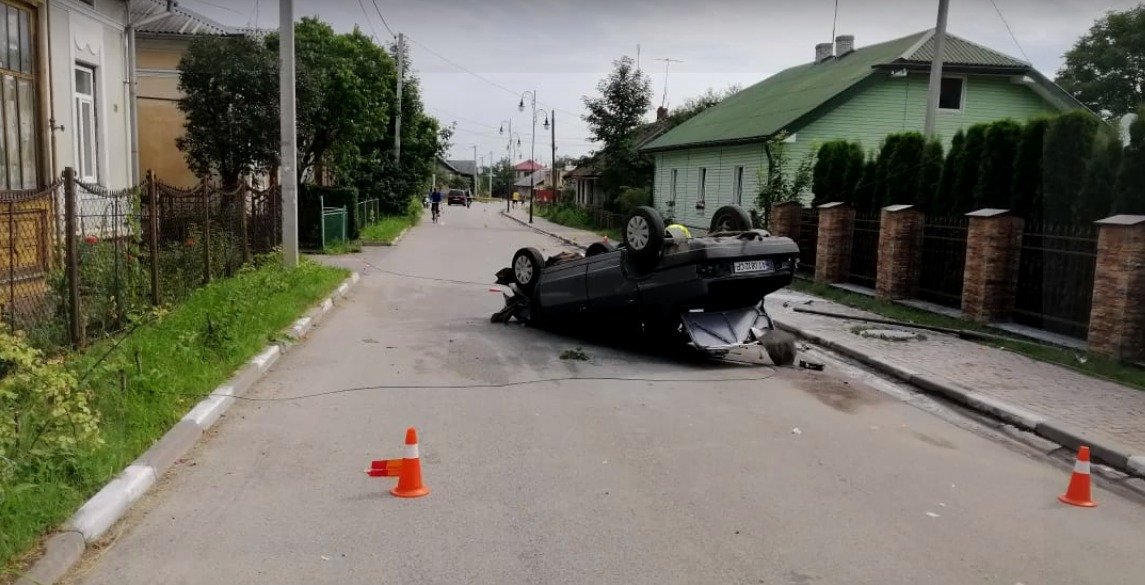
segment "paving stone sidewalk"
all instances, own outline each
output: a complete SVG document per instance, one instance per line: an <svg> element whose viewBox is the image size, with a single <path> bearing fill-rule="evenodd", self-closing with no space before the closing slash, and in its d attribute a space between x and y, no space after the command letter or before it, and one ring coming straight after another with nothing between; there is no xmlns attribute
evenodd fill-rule
<svg viewBox="0 0 1145 585"><path fill-rule="evenodd" d="M879 316L814 297L789 291L780 291L767 300L766 307L776 321L937 381L960 387L1045 417L1081 433L1094 442L1117 446L1132 455L1145 455L1145 392L1083 374L1066 368L1034 360L1012 352L942 334L927 334L926 339L904 342L862 337L852 331L857 326L871 324L794 312L797 300L811 300L810 308L864 317ZM599 238L592 233L555 224L535 216L533 227L584 246ZM511 215L527 221L527 211L517 210Z"/></svg>

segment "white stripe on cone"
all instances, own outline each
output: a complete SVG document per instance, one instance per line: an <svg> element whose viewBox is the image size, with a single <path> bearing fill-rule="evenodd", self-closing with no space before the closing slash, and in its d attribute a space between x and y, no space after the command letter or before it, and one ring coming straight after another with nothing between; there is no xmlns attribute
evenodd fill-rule
<svg viewBox="0 0 1145 585"><path fill-rule="evenodd" d="M409 445L408 444L404 446L404 459L419 459L419 452L417 444Z"/></svg>
<svg viewBox="0 0 1145 585"><path fill-rule="evenodd" d="M1091 462L1087 461L1078 460L1075 462L1074 473L1077 473L1089 475L1090 473L1090 463Z"/></svg>

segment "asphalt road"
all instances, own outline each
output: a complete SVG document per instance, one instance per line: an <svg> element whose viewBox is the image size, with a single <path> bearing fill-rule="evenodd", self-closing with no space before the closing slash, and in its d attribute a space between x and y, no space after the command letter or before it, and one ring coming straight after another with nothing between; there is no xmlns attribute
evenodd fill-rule
<svg viewBox="0 0 1145 585"><path fill-rule="evenodd" d="M573 340L514 325L492 325L487 319L502 303L486 284L522 244L558 251L557 243L498 216L495 205L447 209L442 225L419 225L394 249L373 249L338 261L364 274L350 301L281 362L251 396L275 401L238 403L188 461L180 465L70 580L88 584L557 583L978 584L1140 584L1145 573L1145 506L1097 488L1098 508L1081 510L1057 502L1069 473L891 398L829 368L824 374L749 365L689 362ZM371 458L400 457L405 427L417 426L429 497L405 501L388 495L393 479L369 479L361 472ZM677 381L560 381L481 389L431 388L439 385L496 384L556 377L614 377ZM380 385L409 385L407 389L368 389L290 401L292 396ZM560 360L561 351L580 346L591 357L588 362ZM444 282L397 274L479 283Z"/></svg>

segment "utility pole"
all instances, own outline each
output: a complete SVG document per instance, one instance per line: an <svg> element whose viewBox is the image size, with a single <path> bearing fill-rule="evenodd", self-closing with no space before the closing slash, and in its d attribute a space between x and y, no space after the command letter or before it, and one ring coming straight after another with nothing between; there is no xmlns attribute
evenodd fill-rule
<svg viewBox="0 0 1145 585"><path fill-rule="evenodd" d="M477 158L477 145L474 145L473 149L474 155L474 164L475 166L473 176L473 195L476 196L479 186L479 170Z"/></svg>
<svg viewBox="0 0 1145 585"><path fill-rule="evenodd" d="M656 60L665 62L665 75L664 90L661 107L666 107L667 101L669 68L672 63L682 63L685 61L669 58L654 59Z"/></svg>
<svg viewBox="0 0 1145 585"><path fill-rule="evenodd" d="M282 203L282 232L283 262L285 267L292 268L297 267L299 261L298 252L298 191L295 83L295 57L293 15L293 0L280 0L280 39L279 48L280 70L280 162L279 168Z"/></svg>
<svg viewBox="0 0 1145 585"><path fill-rule="evenodd" d="M939 0L939 7L936 27L934 35L934 47L929 82L924 128L926 137L930 139L935 136L936 128L936 118L939 102L941 87L942 72L949 0Z"/></svg>
<svg viewBox="0 0 1145 585"><path fill-rule="evenodd" d="M488 171L489 193L490 198L494 197L493 188L493 175L494 157L494 152L490 150Z"/></svg>
<svg viewBox="0 0 1145 585"><path fill-rule="evenodd" d="M554 204L559 196L557 191L560 172L557 166L556 152L555 135L555 109L550 111L551 133L551 143L552 161L550 175L550 186L554 194Z"/></svg>
<svg viewBox="0 0 1145 585"><path fill-rule="evenodd" d="M508 125L508 137L507 150L508 164L511 170L512 168L513 151L512 147L513 143L512 118L502 122L501 131L503 131L506 121ZM512 194L515 188L515 174L514 179L508 187L508 191L506 193L506 211L507 213L511 211L511 204Z"/></svg>
<svg viewBox="0 0 1145 585"><path fill-rule="evenodd" d="M400 166L401 134L402 108L402 101L404 81L404 34L399 32L397 44L397 90L395 126L394 151L394 161Z"/></svg>

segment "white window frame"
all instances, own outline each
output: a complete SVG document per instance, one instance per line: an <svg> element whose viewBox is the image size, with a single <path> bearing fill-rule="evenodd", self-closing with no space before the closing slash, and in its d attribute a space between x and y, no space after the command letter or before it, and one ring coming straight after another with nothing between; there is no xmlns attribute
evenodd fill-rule
<svg viewBox="0 0 1145 585"><path fill-rule="evenodd" d="M705 167L699 167L698 186L698 197L696 205L697 209L702 209L706 207L706 182L708 169Z"/></svg>
<svg viewBox="0 0 1145 585"><path fill-rule="evenodd" d="M945 108L941 106L941 99L939 99L938 111L953 112L961 112L965 110L968 80L966 75L942 75L943 80L949 79L961 81L961 93L959 99L959 108ZM940 88L940 97L941 95L941 86Z"/></svg>
<svg viewBox="0 0 1145 585"><path fill-rule="evenodd" d="M91 77L91 94L82 94L77 86L73 88L73 98L75 138L75 165L78 179L83 182L99 184L99 134L97 83L97 68L77 61L73 69L73 84L75 75L82 71ZM90 111L90 128L85 128L83 118L83 108L86 104ZM90 146L90 169L85 163L85 148ZM90 130L89 136L85 139L86 130Z"/></svg>
<svg viewBox="0 0 1145 585"><path fill-rule="evenodd" d="M744 170L744 166L735 166L733 172L733 204L742 205Z"/></svg>
<svg viewBox="0 0 1145 585"><path fill-rule="evenodd" d="M678 190L678 169L674 168L670 170L670 187L669 194L670 198L668 203L669 207L674 207L677 200Z"/></svg>

